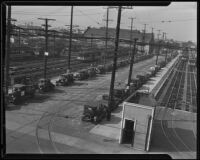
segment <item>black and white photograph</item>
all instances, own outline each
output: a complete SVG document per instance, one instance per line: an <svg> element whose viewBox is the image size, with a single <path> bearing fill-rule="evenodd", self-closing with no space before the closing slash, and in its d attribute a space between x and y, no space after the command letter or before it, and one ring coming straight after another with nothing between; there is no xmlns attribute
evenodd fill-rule
<svg viewBox="0 0 200 160"><path fill-rule="evenodd" d="M0 116L6 121L4 125L5 139L5 154L54 154L58 155L65 154L133 154L145 154L165 154L174 159L197 159L197 10L198 2L172 2L168 5L154 6L117 4L87 5L26 5L6 4L5 10L4 39L4 49L2 53L2 92L4 113Z"/></svg>

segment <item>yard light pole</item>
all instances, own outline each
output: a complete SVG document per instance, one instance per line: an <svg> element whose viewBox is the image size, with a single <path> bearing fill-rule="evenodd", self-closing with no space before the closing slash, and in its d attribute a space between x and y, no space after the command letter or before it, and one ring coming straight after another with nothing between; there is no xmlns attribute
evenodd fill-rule
<svg viewBox="0 0 200 160"><path fill-rule="evenodd" d="M45 45L44 60L44 79L46 79L46 74L47 62L47 58L49 54L48 51L48 27L50 27L50 25L48 25L48 21L50 20L55 21L55 19L41 18L37 18L40 20L45 20L45 24L42 26L45 26Z"/></svg>

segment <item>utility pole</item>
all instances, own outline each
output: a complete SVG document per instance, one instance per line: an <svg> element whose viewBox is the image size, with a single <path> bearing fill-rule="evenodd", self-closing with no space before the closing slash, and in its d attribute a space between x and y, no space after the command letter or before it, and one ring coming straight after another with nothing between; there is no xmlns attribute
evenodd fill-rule
<svg viewBox="0 0 200 160"><path fill-rule="evenodd" d="M93 34L91 34L91 50L93 46Z"/></svg>
<svg viewBox="0 0 200 160"><path fill-rule="evenodd" d="M160 48L160 43L161 43L159 39L158 44L158 50L156 58L156 64L157 66L158 59Z"/></svg>
<svg viewBox="0 0 200 160"><path fill-rule="evenodd" d="M153 32L154 28L152 26L152 34L153 36Z"/></svg>
<svg viewBox="0 0 200 160"><path fill-rule="evenodd" d="M159 33L157 35L158 39L159 41L159 39L160 31L162 30L157 30Z"/></svg>
<svg viewBox="0 0 200 160"><path fill-rule="evenodd" d="M56 34L55 35L56 31L54 29L54 33L53 31L54 35L53 37L54 39L54 58L56 54L55 53L55 46Z"/></svg>
<svg viewBox="0 0 200 160"><path fill-rule="evenodd" d="M154 33L153 32L154 28L152 26L152 41L153 39L152 43L154 43ZM151 44L151 55L153 53L154 49L155 45L154 47L154 44Z"/></svg>
<svg viewBox="0 0 200 160"><path fill-rule="evenodd" d="M108 109L107 120L109 121L111 117L111 109L113 105L113 98L114 88L115 76L117 61L117 54L118 50L119 36L120 28L121 14L122 6L119 6L118 8L118 12L117 23L116 30L115 45L114 55L113 64L111 79L110 87L109 96Z"/></svg>
<svg viewBox="0 0 200 160"><path fill-rule="evenodd" d="M129 73L128 82L127 86L131 86L130 85L132 74L132 70L134 61L134 57L136 54L136 42L138 39L139 38L135 38L134 41L134 50L132 52L131 57L130 66Z"/></svg>
<svg viewBox="0 0 200 160"><path fill-rule="evenodd" d="M165 31L165 42L167 40L166 35L167 33Z"/></svg>
<svg viewBox="0 0 200 160"><path fill-rule="evenodd" d="M159 38L160 32L162 30L157 30L159 33L157 34L158 40L158 49L156 59L156 64L157 66L158 57L160 50L160 43Z"/></svg>
<svg viewBox="0 0 200 160"><path fill-rule="evenodd" d="M131 59L132 46L132 32L133 24L133 20L137 18L130 17L132 18L128 18L131 19L131 28L130 41L130 52L129 56Z"/></svg>
<svg viewBox="0 0 200 160"><path fill-rule="evenodd" d="M72 39L72 32L73 18L73 6L71 6L71 17L70 30L69 43L69 47L68 60L68 72L70 72L70 68L71 69L70 67L71 55Z"/></svg>
<svg viewBox="0 0 200 160"><path fill-rule="evenodd" d="M5 95L8 95L8 92L9 80L10 82L9 77L9 64L10 48L10 41L11 25L11 7L12 6L8 5L8 14L7 23L7 27L6 32L7 30L6 43L6 53L5 57L6 63L6 69L5 84Z"/></svg>
<svg viewBox="0 0 200 160"><path fill-rule="evenodd" d="M19 26L18 30L19 28L18 34L18 38L19 36L18 41L19 41L18 44L19 50L18 48L19 52L20 55L21 51L21 28Z"/></svg>
<svg viewBox="0 0 200 160"><path fill-rule="evenodd" d="M169 49L169 42L167 42L167 49L165 55L165 64L167 61L167 56Z"/></svg>
<svg viewBox="0 0 200 160"><path fill-rule="evenodd" d="M144 24L144 29L143 42L144 44L142 48L142 49L144 53L145 40L146 29L146 25L147 25L149 24Z"/></svg>
<svg viewBox="0 0 200 160"><path fill-rule="evenodd" d="M48 21L53 20L51 21L55 21L55 19L41 18L37 18L40 20L44 20L45 22L45 24L41 26L45 26L45 46L44 61L44 79L46 79L46 73L47 61L47 57L49 53L48 52L48 27L50 27L50 25L48 25Z"/></svg>
<svg viewBox="0 0 200 160"><path fill-rule="evenodd" d="M162 36L163 40L164 42L165 32L163 32L163 33L163 38Z"/></svg>
<svg viewBox="0 0 200 160"><path fill-rule="evenodd" d="M109 21L113 21L114 20L109 20L109 9L111 8L107 7L107 16L106 20L103 21L106 21L106 33L105 46L104 60L104 66L106 63L106 59L107 51L107 47L108 33L108 23Z"/></svg>

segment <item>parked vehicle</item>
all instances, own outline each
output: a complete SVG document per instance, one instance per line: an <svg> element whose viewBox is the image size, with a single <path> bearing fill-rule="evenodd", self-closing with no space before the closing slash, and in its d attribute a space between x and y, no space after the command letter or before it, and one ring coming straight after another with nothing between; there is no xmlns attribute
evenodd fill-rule
<svg viewBox="0 0 200 160"><path fill-rule="evenodd" d="M82 80L90 78L89 77L89 75L87 69L82 69L81 71L77 72L76 71L73 75L75 80Z"/></svg>
<svg viewBox="0 0 200 160"><path fill-rule="evenodd" d="M96 71L95 67L89 67L87 70L89 77L92 78L92 77L96 76Z"/></svg>
<svg viewBox="0 0 200 160"><path fill-rule="evenodd" d="M130 87L131 93L132 93L140 87L139 85L140 85L139 79L137 78L133 78L135 79L131 79Z"/></svg>
<svg viewBox="0 0 200 160"><path fill-rule="evenodd" d="M63 86L69 85L73 83L74 83L74 78L72 73L67 73L60 75L58 80L56 82L56 86L62 85Z"/></svg>
<svg viewBox="0 0 200 160"><path fill-rule="evenodd" d="M155 76L156 73L155 68L156 67L150 67L149 71L151 72L151 76Z"/></svg>
<svg viewBox="0 0 200 160"><path fill-rule="evenodd" d="M159 64L160 68L162 68L166 66L166 65L165 61L161 61Z"/></svg>
<svg viewBox="0 0 200 160"><path fill-rule="evenodd" d="M108 108L107 107L107 101L101 100L97 101L91 101L84 105L84 108L82 117L82 121L89 121L94 123L97 124L106 116Z"/></svg>
<svg viewBox="0 0 200 160"><path fill-rule="evenodd" d="M12 90L12 92L8 95L9 97L9 102L14 104L18 104L22 102L28 98L30 98L34 97L35 93L35 89L33 85L32 85L17 84L13 85Z"/></svg>
<svg viewBox="0 0 200 160"><path fill-rule="evenodd" d="M114 91L114 98L113 96L114 100L113 103L110 109L111 109L111 111L118 107L119 104L123 102L123 100L125 100L129 95L129 93L127 89L125 88L115 88ZM109 95L107 94L103 94L102 97L102 99L108 102L109 98Z"/></svg>
<svg viewBox="0 0 200 160"><path fill-rule="evenodd" d="M106 64L105 68L106 72L110 72L112 70L113 66L113 64Z"/></svg>
<svg viewBox="0 0 200 160"><path fill-rule="evenodd" d="M46 92L54 90L55 86L50 80L51 79L47 79L41 78L43 79L40 79L38 84L39 92Z"/></svg>
<svg viewBox="0 0 200 160"><path fill-rule="evenodd" d="M104 66L102 65L98 65L96 68L96 73L99 74L104 74L105 72L106 71Z"/></svg>
<svg viewBox="0 0 200 160"><path fill-rule="evenodd" d="M146 81L146 77L143 75L139 75L141 74L138 75L135 77L139 79L139 84L140 82L139 86L141 87Z"/></svg>

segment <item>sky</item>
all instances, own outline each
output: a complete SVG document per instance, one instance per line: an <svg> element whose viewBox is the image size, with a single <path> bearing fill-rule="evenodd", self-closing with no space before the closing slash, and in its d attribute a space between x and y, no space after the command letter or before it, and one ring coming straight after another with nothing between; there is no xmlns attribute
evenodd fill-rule
<svg viewBox="0 0 200 160"><path fill-rule="evenodd" d="M152 27L155 28L153 32L157 35L159 31L157 30L161 30L160 33L166 32L167 38L172 39L179 41L190 41L197 42L197 2L173 2L168 6L158 6L154 7L146 6L135 6L131 9L123 9L122 11L120 28L130 29L131 22L130 17L136 18L133 22L134 29L142 31L144 28L144 24L146 24L146 31L147 33L152 31ZM47 18L56 19L56 21L49 21L49 23L52 27L50 28L58 27L65 28L69 28L65 25L70 25L70 21L71 7L69 6L12 6L12 17L18 21L14 23L17 24L33 23L33 25L41 25L45 22L37 18ZM107 6L74 6L73 19L73 25L79 25L79 29L85 29L89 26L98 28L106 26L106 21L103 20L106 19L106 12ZM113 8L109 10L109 27L115 28L117 20L117 9Z"/></svg>

